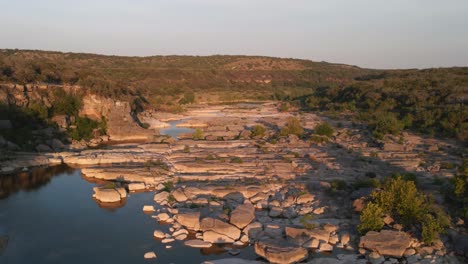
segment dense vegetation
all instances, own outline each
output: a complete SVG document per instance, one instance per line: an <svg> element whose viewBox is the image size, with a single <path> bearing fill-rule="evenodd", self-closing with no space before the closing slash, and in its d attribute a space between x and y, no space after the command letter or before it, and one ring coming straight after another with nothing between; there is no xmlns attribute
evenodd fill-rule
<svg viewBox="0 0 468 264"><path fill-rule="evenodd" d="M410 128L424 133L455 137L465 141L468 137L468 110L464 107L468 90L468 68L450 68L415 70L374 70L358 68L353 66L303 60L245 56L212 56L206 57L182 56L124 57L86 54L20 50L0 50L0 82L61 84L80 85L99 95L128 100L136 111L148 105L160 110L182 111L182 105L199 101L208 102L251 100L277 100L284 101L283 108L288 108L290 104L297 104L308 110L317 110L326 111L331 114L350 113L353 117L369 124L376 138L382 138L385 133L398 134L403 128ZM58 107L53 111L62 112L72 110ZM45 115L44 109L40 112Z"/></svg>
<svg viewBox="0 0 468 264"><path fill-rule="evenodd" d="M439 233L443 232L450 223L450 220L446 213L439 207L426 195L417 189L414 175L402 175L396 174L386 180L381 190L377 190L372 193L372 201L368 203L362 212L360 218L361 222L358 229L361 234L368 232L366 231L374 230L378 231L384 227L383 216L387 215L391 216L397 223L402 224L405 229L410 230L415 228L419 231L422 241L427 244L430 244L439 238Z"/></svg>

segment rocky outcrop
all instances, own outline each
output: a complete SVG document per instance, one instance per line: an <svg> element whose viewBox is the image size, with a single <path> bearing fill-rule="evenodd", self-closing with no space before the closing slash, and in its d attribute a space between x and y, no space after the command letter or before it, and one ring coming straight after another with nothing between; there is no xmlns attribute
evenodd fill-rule
<svg viewBox="0 0 468 264"><path fill-rule="evenodd" d="M106 117L107 123L107 133L112 141L123 141L142 140L144 141L152 139L155 131L141 128L131 115L131 108L128 102L117 101L108 98L104 98L94 95L88 95L83 98L83 106L79 114L100 121L102 116Z"/></svg>

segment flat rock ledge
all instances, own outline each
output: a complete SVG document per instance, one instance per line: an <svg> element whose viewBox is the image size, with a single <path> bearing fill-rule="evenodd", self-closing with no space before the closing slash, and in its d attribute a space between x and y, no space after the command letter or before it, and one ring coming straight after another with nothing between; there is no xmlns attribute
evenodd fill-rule
<svg viewBox="0 0 468 264"><path fill-rule="evenodd" d="M390 230L383 230L379 232L370 231L364 236L361 237L360 241L359 246L373 251L385 256L401 258L407 249L411 246L412 240L408 233Z"/></svg>

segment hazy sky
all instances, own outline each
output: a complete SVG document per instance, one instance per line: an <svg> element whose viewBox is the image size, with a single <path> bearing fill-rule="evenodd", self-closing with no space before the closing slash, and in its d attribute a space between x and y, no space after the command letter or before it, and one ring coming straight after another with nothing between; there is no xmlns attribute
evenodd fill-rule
<svg viewBox="0 0 468 264"><path fill-rule="evenodd" d="M179 54L196 55L229 54L264 55L280 57L290 57L351 64L363 67L384 68L436 67L441 66L468 66L468 0L247 0L72 0L0 0L0 48L39 49L121 55L156 55Z"/></svg>

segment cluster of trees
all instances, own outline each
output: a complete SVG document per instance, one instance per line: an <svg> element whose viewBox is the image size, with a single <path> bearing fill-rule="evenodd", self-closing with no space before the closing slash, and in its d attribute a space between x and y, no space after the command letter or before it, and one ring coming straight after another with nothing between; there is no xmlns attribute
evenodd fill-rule
<svg viewBox="0 0 468 264"><path fill-rule="evenodd" d="M210 56L206 57L178 56L130 57L106 56L88 54L19 50L0 50L0 82L65 84L80 85L89 89L94 93L108 97L127 100L131 103L135 97L157 109L177 112L182 110L181 105L193 103L200 98L231 101L248 99L285 101L285 107L291 104L299 104L310 110L328 111L337 114L343 112L355 112L358 119L369 123L377 139L388 133L399 133L402 129L409 128L425 133L456 137L462 140L468 139L468 111L465 106L468 89L468 68L448 68L417 70L378 70L364 69L352 66L302 60L246 56Z"/></svg>
<svg viewBox="0 0 468 264"><path fill-rule="evenodd" d="M398 223L402 224L405 229L409 230L416 227L422 240L425 244L430 244L439 238L439 233L443 232L450 224L450 217L426 195L417 189L414 175L402 175L396 174L387 179L383 185L381 190L375 190L372 194L372 201L369 202L361 213L360 220L361 222L358 227L358 231L362 234L372 230L377 231L381 230L384 226L383 219L385 215L391 216Z"/></svg>
<svg viewBox="0 0 468 264"><path fill-rule="evenodd" d="M358 113L357 118L362 121L368 122L376 138L381 138L385 133L397 134L403 129L407 128L431 135L438 134L450 137L456 137L465 141L468 137L468 110L465 106L468 89L468 68L450 68L448 69L407 70L388 71L383 74L358 78L351 85L343 86L326 86L317 88L312 94L297 99L309 110L319 110L337 113L346 112L353 112Z"/></svg>

